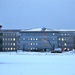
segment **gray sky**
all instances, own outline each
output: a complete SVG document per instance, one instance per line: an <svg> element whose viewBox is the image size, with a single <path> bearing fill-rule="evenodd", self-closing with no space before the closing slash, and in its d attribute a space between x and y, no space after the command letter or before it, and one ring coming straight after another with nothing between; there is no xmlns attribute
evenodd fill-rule
<svg viewBox="0 0 75 75"><path fill-rule="evenodd" d="M0 24L3 25L3 29L22 29L37 28L44 27L52 29L74 29L75 27L75 0L0 0Z"/></svg>

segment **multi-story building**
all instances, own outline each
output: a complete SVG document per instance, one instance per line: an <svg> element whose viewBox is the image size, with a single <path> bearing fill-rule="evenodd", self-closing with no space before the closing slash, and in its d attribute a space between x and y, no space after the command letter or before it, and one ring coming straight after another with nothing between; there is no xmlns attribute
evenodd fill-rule
<svg viewBox="0 0 75 75"><path fill-rule="evenodd" d="M0 47L0 51L13 51L17 50L17 45L18 37L17 37L20 30L0 30L1 37L0 35L1 38L0 39L1 40L0 45L1 43Z"/></svg>
<svg viewBox="0 0 75 75"><path fill-rule="evenodd" d="M71 30L66 30L68 31L64 30L66 31L59 31L58 42L58 47L62 48L63 50L63 48L68 50L75 49L75 31Z"/></svg>
<svg viewBox="0 0 75 75"><path fill-rule="evenodd" d="M39 31L26 31L22 30L24 31L21 30L20 35L20 40L19 44L20 46L19 45L20 49L25 50L32 50L36 49L34 50L43 49L48 49L46 50L50 49L53 49L54 47L58 47L58 40L57 42L58 38L58 33L60 32L56 31L41 31L43 30Z"/></svg>
<svg viewBox="0 0 75 75"><path fill-rule="evenodd" d="M43 28L44 29L40 29L26 30L5 30L1 29L0 32L0 51L12 51L21 50L28 51L37 50L41 49L39 50L43 49L41 50L47 50L45 51L50 50L51 50L55 48L60 48L70 50L75 49L75 30L54 30Z"/></svg>

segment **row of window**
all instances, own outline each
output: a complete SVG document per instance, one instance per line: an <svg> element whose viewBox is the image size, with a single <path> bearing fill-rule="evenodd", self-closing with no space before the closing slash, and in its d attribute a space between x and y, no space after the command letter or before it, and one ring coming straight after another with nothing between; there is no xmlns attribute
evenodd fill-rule
<svg viewBox="0 0 75 75"><path fill-rule="evenodd" d="M28 43L28 45L38 45L38 43Z"/></svg>
<svg viewBox="0 0 75 75"><path fill-rule="evenodd" d="M28 40L38 40L38 38L23 38L20 40L24 40L23 41L27 39Z"/></svg>
<svg viewBox="0 0 75 75"><path fill-rule="evenodd" d="M55 35L55 33L45 34L47 33L22 33L19 35L24 36L25 36L29 35L27 36L31 35L29 36L33 35L31 36L40 35L44 36L49 35Z"/></svg>
<svg viewBox="0 0 75 75"><path fill-rule="evenodd" d="M17 39L13 38L3 38L3 41L15 41Z"/></svg>
<svg viewBox="0 0 75 75"><path fill-rule="evenodd" d="M3 45L13 46L17 45L14 43L3 43Z"/></svg>
<svg viewBox="0 0 75 75"><path fill-rule="evenodd" d="M17 50L14 48L3 48L3 50ZM36 49L37 51L37 48L30 48L31 50ZM71 49L68 48L64 48L65 51L66 49L69 50Z"/></svg>
<svg viewBox="0 0 75 75"><path fill-rule="evenodd" d="M32 50L36 49L37 51L37 48L29 48ZM66 49L69 50L71 49L69 48L64 48L65 51Z"/></svg>
<svg viewBox="0 0 75 75"><path fill-rule="evenodd" d="M73 40L73 38L60 38L57 40L61 41L72 40ZM17 39L13 38L3 38L3 42L4 40L9 41L15 41ZM38 38L21 38L21 40L24 40L22 41L27 40L38 40ZM48 38L51 40L56 40L56 38ZM43 38L43 40L47 40L47 38ZM40 39L41 39L41 38L40 37Z"/></svg>
<svg viewBox="0 0 75 75"><path fill-rule="evenodd" d="M29 40L40 40L47 41L47 38L25 38L21 38L22 41ZM48 38L50 40L57 40L57 38Z"/></svg>
<svg viewBox="0 0 75 75"><path fill-rule="evenodd" d="M28 43L28 45L38 45L38 43ZM27 44L22 44L25 45Z"/></svg>
<svg viewBox="0 0 75 75"><path fill-rule="evenodd" d="M74 44L63 43L59 43L59 46L73 46Z"/></svg>
<svg viewBox="0 0 75 75"><path fill-rule="evenodd" d="M27 44L23 44L25 47L25 45L29 45L34 46L32 45L36 46L34 45L39 45L39 43L29 43ZM49 43L42 43L44 44L40 43L41 46L41 44L45 46L49 46Z"/></svg>
<svg viewBox="0 0 75 75"><path fill-rule="evenodd" d="M36 49L37 51L37 48L29 48L32 50ZM66 49L69 50L71 49L69 48L64 48L65 51Z"/></svg>
<svg viewBox="0 0 75 75"><path fill-rule="evenodd" d="M13 33L3 33L4 36L15 36L17 34Z"/></svg>
<svg viewBox="0 0 75 75"><path fill-rule="evenodd" d="M67 33L62 33L59 35L66 36L72 35L72 32L71 34Z"/></svg>
<svg viewBox="0 0 75 75"><path fill-rule="evenodd" d="M3 50L17 50L14 48L3 48Z"/></svg>
<svg viewBox="0 0 75 75"><path fill-rule="evenodd" d="M60 38L57 40L61 41L72 40L74 39L72 38Z"/></svg>
<svg viewBox="0 0 75 75"><path fill-rule="evenodd" d="M36 49L37 51L37 48L29 48L32 50Z"/></svg>

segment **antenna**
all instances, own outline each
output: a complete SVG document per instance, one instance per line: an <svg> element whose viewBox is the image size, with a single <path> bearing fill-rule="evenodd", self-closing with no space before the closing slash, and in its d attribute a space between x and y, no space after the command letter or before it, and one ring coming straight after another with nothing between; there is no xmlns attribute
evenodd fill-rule
<svg viewBox="0 0 75 75"><path fill-rule="evenodd" d="M2 25L0 25L0 30L2 27Z"/></svg>
<svg viewBox="0 0 75 75"><path fill-rule="evenodd" d="M42 31L45 31L47 29L44 27L43 26Z"/></svg>

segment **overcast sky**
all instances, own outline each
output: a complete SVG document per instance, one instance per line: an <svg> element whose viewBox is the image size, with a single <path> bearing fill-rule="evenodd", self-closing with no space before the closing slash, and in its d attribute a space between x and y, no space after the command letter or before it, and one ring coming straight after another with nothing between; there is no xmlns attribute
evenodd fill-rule
<svg viewBox="0 0 75 75"><path fill-rule="evenodd" d="M3 29L25 29L36 28L40 28L44 27L52 29L74 29L75 27L75 0L0 0L0 24L3 25Z"/></svg>

